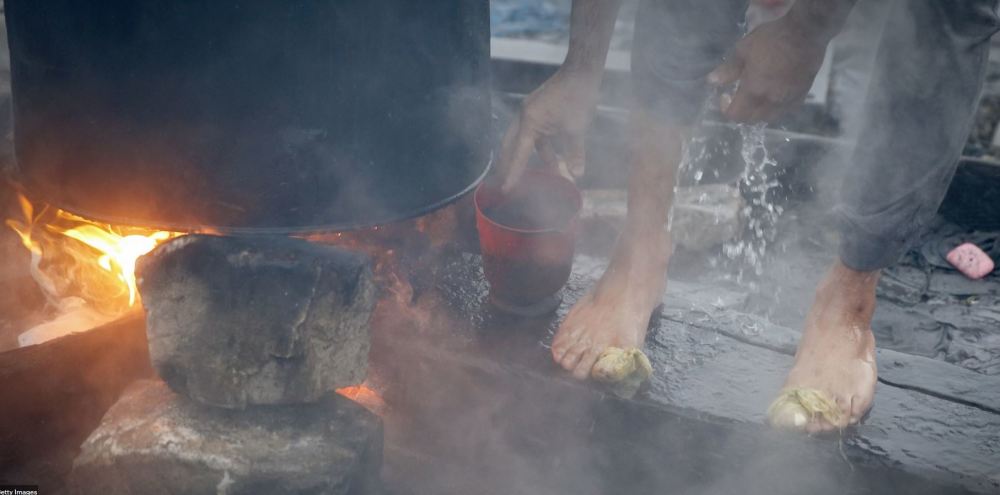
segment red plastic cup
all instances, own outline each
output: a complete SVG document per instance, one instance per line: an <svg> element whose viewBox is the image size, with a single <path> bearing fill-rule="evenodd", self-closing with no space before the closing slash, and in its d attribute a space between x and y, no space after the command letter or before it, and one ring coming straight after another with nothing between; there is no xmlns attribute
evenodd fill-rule
<svg viewBox="0 0 1000 495"><path fill-rule="evenodd" d="M504 195L497 184L483 183L477 189L474 196L480 245L485 276L490 285L491 298L498 307L522 314L542 313L556 309L559 301L556 295L569 279L579 225L579 213L582 206L582 195L573 182L565 177L531 169L513 189Z"/></svg>

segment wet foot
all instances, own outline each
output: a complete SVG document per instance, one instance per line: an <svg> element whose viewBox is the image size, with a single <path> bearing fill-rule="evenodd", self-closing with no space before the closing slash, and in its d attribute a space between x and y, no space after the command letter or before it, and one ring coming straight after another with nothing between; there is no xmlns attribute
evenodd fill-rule
<svg viewBox="0 0 1000 495"><path fill-rule="evenodd" d="M651 314L660 303L665 287L665 271L670 252L670 240L664 229L654 234L633 232L624 232L608 267L598 283L574 306L560 327L553 342L552 351L554 360L578 379L587 379L594 364L602 352L610 346L624 349L641 348L645 338Z"/></svg>
<svg viewBox="0 0 1000 495"><path fill-rule="evenodd" d="M626 349L642 347L652 311L660 304L665 287L667 262L672 248L667 222L673 198L674 178L682 157L683 144L690 132L689 128L662 124L640 109L633 112L631 122L631 158L628 191L628 210L624 230L617 243L608 267L597 284L572 309L558 330L552 345L553 360L579 379L587 379L601 353L609 347Z"/></svg>
<svg viewBox="0 0 1000 495"><path fill-rule="evenodd" d="M690 132L687 128L659 123L640 109L632 113L631 158L628 192L628 211L624 230L617 243L608 267L595 287L576 304L558 330L551 348L554 360L578 379L587 379L594 364L602 352L611 346L625 349L642 348L651 314L660 303L665 288L667 263L672 247L667 222L673 198L674 178L682 157L683 144Z"/></svg>
<svg viewBox="0 0 1000 495"><path fill-rule="evenodd" d="M818 433L840 429L860 421L872 405L877 377L875 358L875 342L870 326L876 302L875 290L879 272L858 272L847 267L838 261L818 288L814 303L807 317L804 332L795 357L795 362L785 382L785 389L796 388L812 389L822 392L835 402L841 412L838 425L818 415L810 418L803 429L810 433Z"/></svg>

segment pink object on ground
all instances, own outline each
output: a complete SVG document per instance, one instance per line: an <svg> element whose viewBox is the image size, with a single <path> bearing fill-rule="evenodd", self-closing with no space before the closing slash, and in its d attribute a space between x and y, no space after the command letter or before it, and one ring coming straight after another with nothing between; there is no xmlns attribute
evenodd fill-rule
<svg viewBox="0 0 1000 495"><path fill-rule="evenodd" d="M995 266L993 261L987 254L974 244L970 243L963 243L948 253L946 259L961 272L971 279L980 279L993 271Z"/></svg>

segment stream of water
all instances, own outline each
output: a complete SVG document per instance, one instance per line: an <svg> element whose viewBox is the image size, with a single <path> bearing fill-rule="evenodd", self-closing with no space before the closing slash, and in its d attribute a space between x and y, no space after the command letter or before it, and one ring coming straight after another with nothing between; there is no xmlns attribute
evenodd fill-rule
<svg viewBox="0 0 1000 495"><path fill-rule="evenodd" d="M746 202L741 212L744 229L741 236L726 243L723 247L723 254L729 259L735 261L736 278L737 282L743 282L745 273L749 270L756 276L763 275L763 260L769 245L775 238L777 221L784 209L775 203L770 191L779 185L774 176L777 165L776 161L769 155L765 145L765 124L752 125L740 125L741 147L740 151L744 164L744 169L739 180L739 186Z"/></svg>

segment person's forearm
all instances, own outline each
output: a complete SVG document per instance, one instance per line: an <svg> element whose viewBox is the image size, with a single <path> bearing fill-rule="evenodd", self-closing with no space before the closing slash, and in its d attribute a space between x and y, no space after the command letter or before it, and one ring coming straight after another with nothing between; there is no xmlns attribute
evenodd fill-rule
<svg viewBox="0 0 1000 495"><path fill-rule="evenodd" d="M569 51L563 65L563 69L594 75L600 75L604 67L619 8L623 0L573 0L571 17Z"/></svg>
<svg viewBox="0 0 1000 495"><path fill-rule="evenodd" d="M830 41L843 27L850 12L857 0L797 0L788 12L785 17L802 30L804 34L817 41L825 43Z"/></svg>

